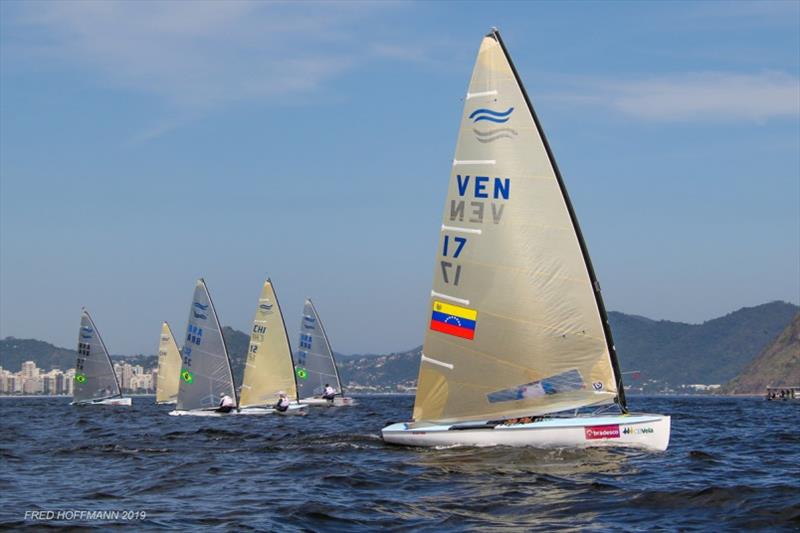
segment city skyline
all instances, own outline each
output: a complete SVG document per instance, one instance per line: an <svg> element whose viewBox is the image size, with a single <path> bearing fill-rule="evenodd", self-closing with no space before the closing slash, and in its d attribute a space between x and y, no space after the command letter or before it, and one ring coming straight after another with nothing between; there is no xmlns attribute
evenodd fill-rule
<svg viewBox="0 0 800 533"><path fill-rule="evenodd" d="M303 6L254 2L115 4L72 2L34 3L2 2L0 84L0 337L36 338L72 348L81 305L91 309L110 349L116 353L153 353L161 320L168 320L181 338L195 279L206 278L222 324L248 332L262 281L273 279L293 342L304 297L314 298L336 352L383 353L419 345L424 331L437 233L463 99L479 40L492 24L500 28L548 135L575 207L609 310L694 323L776 299L800 304L800 126L799 4L791 2L664 4L507 3L317 4L313 15Z"/></svg>
<svg viewBox="0 0 800 533"><path fill-rule="evenodd" d="M71 396L74 389L75 367L63 369L54 367L46 372L32 360L22 362L18 373L0 366L0 395L14 395L18 394L27 395L66 395ZM157 367L146 368L141 365L132 365L126 362L117 362L112 364L121 390L125 394L154 394L156 388L158 371Z"/></svg>

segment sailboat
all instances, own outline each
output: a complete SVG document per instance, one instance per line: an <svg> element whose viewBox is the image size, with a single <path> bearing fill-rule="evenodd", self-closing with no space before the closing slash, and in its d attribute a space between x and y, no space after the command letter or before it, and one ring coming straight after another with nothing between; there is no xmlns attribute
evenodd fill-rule
<svg viewBox="0 0 800 533"><path fill-rule="evenodd" d="M303 414L307 406L299 402L297 381L293 366L289 340L280 306L271 280L267 279L264 283L260 295L253 323L241 391L240 406L240 414ZM288 409L282 412L273 408L279 398L280 392L292 399Z"/></svg>
<svg viewBox="0 0 800 533"><path fill-rule="evenodd" d="M311 299L306 299L300 324L299 347L295 355L295 373L298 379L299 397L303 403L314 406L351 406L357 404L353 398L345 396L331 346L320 318ZM337 392L332 402L321 397L327 383Z"/></svg>
<svg viewBox="0 0 800 533"><path fill-rule="evenodd" d="M442 223L412 422L391 424L381 431L385 442L415 446L494 445L549 447L615 446L665 450L669 442L670 416L628 413L619 365L598 283L566 189L541 126L498 31L493 29L482 41L465 101Z"/></svg>
<svg viewBox="0 0 800 533"><path fill-rule="evenodd" d="M230 361L218 318L205 281L201 278L196 283L190 310L186 336L184 342L176 409L168 414L175 416L182 415L205 416L227 416L233 413L222 413L217 411L222 395L229 395L234 401L237 397Z"/></svg>
<svg viewBox="0 0 800 533"><path fill-rule="evenodd" d="M78 354L76 362L72 405L98 405L131 406L131 398L122 396L121 389L108 352L97 328L87 310L82 309L78 343Z"/></svg>
<svg viewBox="0 0 800 533"><path fill-rule="evenodd" d="M159 347L157 383L156 390L156 404L176 404L180 383L181 365L182 361L180 351L169 326L167 322L162 323Z"/></svg>

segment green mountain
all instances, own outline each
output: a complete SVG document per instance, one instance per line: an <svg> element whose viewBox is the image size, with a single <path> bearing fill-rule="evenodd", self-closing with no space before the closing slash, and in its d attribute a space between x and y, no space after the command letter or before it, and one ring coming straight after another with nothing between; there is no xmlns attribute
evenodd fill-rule
<svg viewBox="0 0 800 533"><path fill-rule="evenodd" d="M652 319L615 312L608 314L623 371L640 371L641 381L625 379L626 384L631 388L655 391L686 384L703 383L724 383L736 376L790 323L800 307L784 302L772 302L758 306L745 308L701 324L692 324ZM418 371L421 348L417 347L408 351L377 355L336 355L344 384L380 390L395 390L414 386ZM42 341L9 337L0 341L0 367L17 372L25 360L32 360L46 370L55 367L65 369L74 366L76 351L57 347ZM223 332L237 383L241 385L250 335L225 326ZM148 368L156 365L156 356L113 356Z"/></svg>
<svg viewBox="0 0 800 533"><path fill-rule="evenodd" d="M223 326L222 332L231 362L232 371L236 385L241 386L244 373L247 353L249 346L249 335L243 332L239 331L227 326Z"/></svg>
<svg viewBox="0 0 800 533"><path fill-rule="evenodd" d="M7 337L0 341L0 368L14 372L18 372L25 361L34 361L41 369L48 370L55 368L64 370L74 367L77 356L76 350L58 347L46 342L33 339L20 339L13 337ZM125 361L133 365L140 365L147 368L157 365L157 355L112 355L112 361Z"/></svg>
<svg viewBox="0 0 800 533"><path fill-rule="evenodd" d="M385 390L401 390L405 388L415 387L416 383L421 352L421 346L408 351L381 355L336 356L341 378L345 386L358 386L366 389Z"/></svg>
<svg viewBox="0 0 800 533"><path fill-rule="evenodd" d="M721 384L736 376L789 323L798 311L798 306L783 302L773 302L758 306L745 308L698 325L653 319L616 312L609 313L609 319L623 372L639 371L641 378L635 381L630 375L624 377L625 385L635 390L655 392L688 384ZM359 356L340 359L339 366L344 382L383 389L412 385L417 377L421 347L409 351L378 356Z"/></svg>
<svg viewBox="0 0 800 533"><path fill-rule="evenodd" d="M668 385L692 384L696 383L713 384L724 383L733 378L787 326L800 308L790 303L776 301L753 307L746 307L721 317L697 325L666 321L655 321L614 312L608 314L622 371L641 371L643 380L653 379Z"/></svg>
<svg viewBox="0 0 800 533"><path fill-rule="evenodd" d="M13 336L0 340L0 366L4 369L13 372L19 372L24 361L33 361L41 368L48 370L55 368L59 368L63 370L74 367L77 355L75 350L57 347L49 343L33 339L18 339Z"/></svg>
<svg viewBox="0 0 800 533"><path fill-rule="evenodd" d="M722 387L721 392L737 394L763 394L767 386L800 386L800 313L798 313L790 324L734 379Z"/></svg>

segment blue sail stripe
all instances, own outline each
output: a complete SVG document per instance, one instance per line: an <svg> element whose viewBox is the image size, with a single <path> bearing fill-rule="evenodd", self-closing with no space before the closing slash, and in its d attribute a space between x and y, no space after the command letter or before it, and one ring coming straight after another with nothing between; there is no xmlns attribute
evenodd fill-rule
<svg viewBox="0 0 800 533"><path fill-rule="evenodd" d="M500 119L496 118L487 116L480 116L472 121L476 123L480 121L485 120L497 123L503 123L507 122L510 118L506 118Z"/></svg>
<svg viewBox="0 0 800 533"><path fill-rule="evenodd" d="M503 112L494 111L494 110L483 108L478 109L474 111L470 114L469 118L473 118L479 114L487 114L496 116L501 117L506 117L512 113L515 108L511 107L507 111Z"/></svg>

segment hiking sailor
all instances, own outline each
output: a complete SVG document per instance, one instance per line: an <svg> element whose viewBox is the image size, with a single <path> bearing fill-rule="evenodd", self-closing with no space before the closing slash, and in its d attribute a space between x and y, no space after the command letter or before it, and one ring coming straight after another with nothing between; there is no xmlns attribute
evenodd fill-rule
<svg viewBox="0 0 800 533"><path fill-rule="evenodd" d="M290 404L289 400L286 395L282 390L279 394L279 398L274 407L274 409L280 412L284 412L288 410Z"/></svg>
<svg viewBox="0 0 800 533"><path fill-rule="evenodd" d="M336 393L335 389L330 386L331 385L326 383L325 386L322 396L322 398L331 402L333 401L336 394Z"/></svg>
<svg viewBox="0 0 800 533"><path fill-rule="evenodd" d="M232 411L235 406L235 402L231 397L224 393L220 393L220 401L219 406L215 411L223 413L228 413Z"/></svg>

